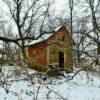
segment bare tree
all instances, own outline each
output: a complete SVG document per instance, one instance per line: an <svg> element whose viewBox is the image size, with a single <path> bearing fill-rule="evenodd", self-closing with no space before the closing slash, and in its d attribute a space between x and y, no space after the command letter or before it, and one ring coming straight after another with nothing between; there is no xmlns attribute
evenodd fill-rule
<svg viewBox="0 0 100 100"><path fill-rule="evenodd" d="M48 13L51 2L49 0L44 2L43 2L40 0L26 0L28 1L24 0L3 0L3 1L7 6L10 13L11 14L9 14L13 24L17 30L18 37L17 37L13 39L14 38L2 37L0 35L0 40L4 41L5 42L12 42L17 44L21 49L22 53L25 58L27 58L25 51L26 40L33 39L34 39L34 32L35 34L37 29L41 31L36 32L39 33L41 34L38 34L38 38L43 32L43 28L45 24L46 17L48 16ZM14 28L13 25L12 27ZM41 24L40 22L41 20Z"/></svg>

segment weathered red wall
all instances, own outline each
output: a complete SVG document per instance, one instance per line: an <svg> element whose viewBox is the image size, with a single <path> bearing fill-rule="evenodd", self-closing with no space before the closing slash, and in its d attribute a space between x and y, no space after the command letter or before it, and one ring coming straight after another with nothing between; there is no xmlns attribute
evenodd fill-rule
<svg viewBox="0 0 100 100"><path fill-rule="evenodd" d="M46 46L46 42L44 41L45 42L41 42L30 47L29 46L28 53L28 57L31 58L33 58L33 52L36 52L36 60L35 61L31 61L29 62L33 62L43 65L47 65L47 59ZM31 60L33 59L29 59Z"/></svg>

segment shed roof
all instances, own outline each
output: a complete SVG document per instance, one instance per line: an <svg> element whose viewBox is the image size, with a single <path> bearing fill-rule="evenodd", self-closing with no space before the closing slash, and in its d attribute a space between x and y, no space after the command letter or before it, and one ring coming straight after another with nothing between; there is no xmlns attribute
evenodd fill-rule
<svg viewBox="0 0 100 100"><path fill-rule="evenodd" d="M30 45L32 45L43 41L48 39L53 33L49 33L51 34L45 34L40 37L36 40L31 41L29 44Z"/></svg>
<svg viewBox="0 0 100 100"><path fill-rule="evenodd" d="M55 33L48 33L50 34L46 33L48 34L44 34L36 40L31 41L29 44L29 45L33 45L40 42L47 40L48 38L54 34ZM64 25L61 25L57 27L54 31L56 32Z"/></svg>

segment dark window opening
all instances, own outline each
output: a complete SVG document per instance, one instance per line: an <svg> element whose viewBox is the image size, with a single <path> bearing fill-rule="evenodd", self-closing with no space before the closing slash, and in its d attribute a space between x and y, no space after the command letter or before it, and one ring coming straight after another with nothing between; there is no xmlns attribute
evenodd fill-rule
<svg viewBox="0 0 100 100"><path fill-rule="evenodd" d="M100 55L100 43L98 43L97 46L98 46L97 49L97 54Z"/></svg>
<svg viewBox="0 0 100 100"><path fill-rule="evenodd" d="M33 60L36 60L36 54L37 53L33 52Z"/></svg>
<svg viewBox="0 0 100 100"><path fill-rule="evenodd" d="M59 52L59 66L60 68L64 68L64 52Z"/></svg>
<svg viewBox="0 0 100 100"><path fill-rule="evenodd" d="M65 39L64 35L62 38L62 41L66 40Z"/></svg>

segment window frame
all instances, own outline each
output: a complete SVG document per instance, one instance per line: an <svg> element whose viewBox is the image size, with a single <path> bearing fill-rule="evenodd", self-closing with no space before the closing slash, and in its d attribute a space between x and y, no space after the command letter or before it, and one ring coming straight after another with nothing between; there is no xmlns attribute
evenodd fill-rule
<svg viewBox="0 0 100 100"><path fill-rule="evenodd" d="M33 51L32 56L33 60L36 61L36 51Z"/></svg>

